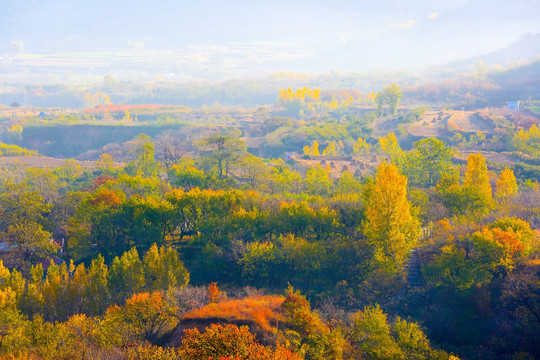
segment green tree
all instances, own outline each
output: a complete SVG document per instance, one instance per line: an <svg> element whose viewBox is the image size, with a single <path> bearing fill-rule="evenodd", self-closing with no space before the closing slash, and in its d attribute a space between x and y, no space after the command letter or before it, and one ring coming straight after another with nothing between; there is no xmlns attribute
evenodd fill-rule
<svg viewBox="0 0 540 360"><path fill-rule="evenodd" d="M10 225L4 234L5 238L12 248L9 251L13 253L16 258L20 257L23 263L15 263L19 266L26 268L28 264L33 263L55 253L56 249L52 242L50 233L42 228L41 224L29 221L27 222L20 222Z"/></svg>
<svg viewBox="0 0 540 360"><path fill-rule="evenodd" d="M271 191L274 193L300 193L302 189L302 178L300 174L294 170L289 169L287 165L281 159L273 163L273 166L269 178Z"/></svg>
<svg viewBox="0 0 540 360"><path fill-rule="evenodd" d="M442 360L446 360L450 357L443 351L433 349L427 337L418 324L404 320L398 317L392 326L392 332L398 344L405 356L405 359L418 360L433 360L437 359Z"/></svg>
<svg viewBox="0 0 540 360"><path fill-rule="evenodd" d="M304 181L306 192L307 192L313 195L325 195L330 194L333 183L332 179L330 177L330 173L328 168L323 168L318 164L314 167L307 168L306 177Z"/></svg>
<svg viewBox="0 0 540 360"><path fill-rule="evenodd" d="M54 172L58 177L59 182L63 184L66 187L74 186L73 185L83 174L83 170L80 164L76 160L72 159L68 159L64 161L61 167L54 169Z"/></svg>
<svg viewBox="0 0 540 360"><path fill-rule="evenodd" d="M459 168L454 168L443 174L437 186L437 192L441 194L444 205L449 209L452 215L459 215L474 211L480 210L485 207L485 202L480 193L475 188L462 186L460 182Z"/></svg>
<svg viewBox="0 0 540 360"><path fill-rule="evenodd" d="M126 251L136 244L143 251L147 250L154 243L161 244L174 232L176 223L173 204L165 200L157 200L151 197L133 196L131 199L115 208L109 209L98 214L92 223L90 237L96 249L109 259Z"/></svg>
<svg viewBox="0 0 540 360"><path fill-rule="evenodd" d="M282 305L286 321L284 334L286 339L289 341L295 352L304 355L305 360L337 360L342 359L345 342L339 330L331 330L324 323L316 312L312 311L309 301L302 295L289 286L286 293L286 298Z"/></svg>
<svg viewBox="0 0 540 360"><path fill-rule="evenodd" d="M312 288L312 282L321 278L321 271L324 267L324 261L327 256L326 251L321 242L310 242L300 237L289 234L284 236L279 237L278 242L281 246L285 263L288 267L291 278L298 277L302 279L303 284L307 289Z"/></svg>
<svg viewBox="0 0 540 360"><path fill-rule="evenodd" d="M42 197L45 203L49 204L57 200L59 196L59 189L60 185L58 176L53 172L49 170L41 169L37 169L31 168L26 170L25 182L28 186L28 189L35 191Z"/></svg>
<svg viewBox="0 0 540 360"><path fill-rule="evenodd" d="M68 290L70 279L70 270L75 270L72 268L68 269L68 267L64 262L59 265L53 264L52 259L47 271L46 277L41 289L44 304L43 309L43 315L46 320L59 320L63 321L67 320L72 309L72 303L73 299L69 295Z"/></svg>
<svg viewBox="0 0 540 360"><path fill-rule="evenodd" d="M383 92L380 91L375 94L374 101L377 107L377 117L384 115L384 108L385 98Z"/></svg>
<svg viewBox="0 0 540 360"><path fill-rule="evenodd" d="M428 187L434 186L441 179L442 175L448 172L451 166L451 159L453 155L453 151L447 147L445 143L435 138L429 138L418 141L414 143L414 149L410 152L405 154L399 158L398 162L403 174L407 176L410 184L415 186Z"/></svg>
<svg viewBox="0 0 540 360"><path fill-rule="evenodd" d="M242 269L242 277L249 283L255 286L264 287L271 287L281 282L283 276L281 275L283 270L284 260L282 250L272 243L268 242L258 243L260 242L254 242L247 245L242 257L239 261Z"/></svg>
<svg viewBox="0 0 540 360"><path fill-rule="evenodd" d="M434 359L441 360L445 360L449 359L448 354L443 351L436 350L432 348L426 336L421 329L416 323L410 322L397 317L392 324L388 322L387 317L378 304L374 306L366 306L363 310L353 314L350 332L352 338L353 354L359 358L366 359L374 359L381 360L385 359L400 360L429 360Z"/></svg>
<svg viewBox="0 0 540 360"><path fill-rule="evenodd" d="M220 178L228 176L231 164L237 160L239 156L245 153L246 149L244 141L233 135L228 135L218 134L202 139L199 143L199 148L202 154L217 166L217 174Z"/></svg>
<svg viewBox="0 0 540 360"><path fill-rule="evenodd" d="M114 161L111 155L107 153L100 154L100 158L97 162L97 166L99 170L100 170L102 174L113 175L115 174L115 166Z"/></svg>
<svg viewBox="0 0 540 360"><path fill-rule="evenodd" d="M103 313L109 304L110 300L109 279L109 270L107 266L104 262L104 258L100 255L92 260L87 272L85 286L83 290L83 294L85 301L85 313L89 315L99 315Z"/></svg>
<svg viewBox="0 0 540 360"><path fill-rule="evenodd" d="M386 359L390 360L397 359L404 359L404 355L396 340L392 337L390 325L388 324L387 317L378 304L374 306L366 306L363 310L353 314L352 321L353 345L360 350L359 358L373 359L380 360Z"/></svg>
<svg viewBox="0 0 540 360"><path fill-rule="evenodd" d="M175 164L170 167L169 172L169 180L175 185L182 188L187 191L188 191L196 187L202 188L206 188L209 178L204 172L204 170L197 168L194 160L190 157L184 157Z"/></svg>
<svg viewBox="0 0 540 360"><path fill-rule="evenodd" d="M360 182L347 170L342 173L341 177L337 181L335 192L337 194L352 194L360 192L362 186Z"/></svg>
<svg viewBox="0 0 540 360"><path fill-rule="evenodd" d="M262 161L262 159L248 153L241 157L237 163L236 162L235 170L239 177L247 181L251 189L255 189L260 187L266 180L269 174L270 170L268 166Z"/></svg>
<svg viewBox="0 0 540 360"><path fill-rule="evenodd" d="M383 153L387 154L390 158L391 162L395 162L403 155L403 151L400 146L397 138L393 132L392 132L383 137L379 138L379 144Z"/></svg>
<svg viewBox="0 0 540 360"><path fill-rule="evenodd" d="M305 201L293 202L283 202L280 207L278 212L269 220L272 225L272 229L276 235L291 233L298 236L315 237L319 239L327 238L340 229L341 225L339 221L339 216L337 211L324 206L313 208Z"/></svg>
<svg viewBox="0 0 540 360"><path fill-rule="evenodd" d="M6 231L9 226L23 222L29 222L44 223L44 216L50 211L51 205L46 204L42 196L38 192L30 190L27 184L17 184L11 181L6 181L0 194L0 231Z"/></svg>
<svg viewBox="0 0 540 360"><path fill-rule="evenodd" d="M25 183L17 184L10 181L5 181L3 190L0 194L0 234L10 246L9 250L3 253L3 257L9 267L17 267L25 271L29 270L30 265L46 257L54 252L55 248L51 240L52 234L42 228L45 223L45 215L49 212L51 205L45 204L43 199L39 193L30 190Z"/></svg>
<svg viewBox="0 0 540 360"><path fill-rule="evenodd" d="M110 292L116 302L120 302L135 293L142 291L145 285L145 279L144 266L140 259L136 248L133 248L126 252L120 257L116 257L114 258L110 268L110 275L109 280Z"/></svg>
<svg viewBox="0 0 540 360"><path fill-rule="evenodd" d="M135 147L134 151L137 159L127 164L125 169L127 173L133 176L139 175L146 177L152 177L156 176L159 170L159 163L155 159L155 150L153 142L151 142L151 137L141 133L135 140Z"/></svg>
<svg viewBox="0 0 540 360"><path fill-rule="evenodd" d="M400 101L403 96L402 90L395 84L390 85L392 86L388 86L384 89L383 94L384 99L389 106L391 114L394 115L397 113L397 109Z"/></svg>
<svg viewBox="0 0 540 360"><path fill-rule="evenodd" d="M163 246L158 249L157 245L153 244L143 257L143 262L145 270L146 284L147 289L151 291L167 290L174 287L183 288L189 281L189 274L180 259L178 252L172 248Z"/></svg>

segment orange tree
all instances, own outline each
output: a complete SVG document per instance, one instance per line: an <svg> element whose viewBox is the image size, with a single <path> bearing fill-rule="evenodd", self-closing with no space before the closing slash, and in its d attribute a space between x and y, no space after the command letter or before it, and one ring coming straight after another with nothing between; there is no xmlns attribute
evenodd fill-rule
<svg viewBox="0 0 540 360"><path fill-rule="evenodd" d="M222 359L241 360L300 360L301 358L289 350L278 345L275 350L261 345L255 339L255 335L249 332L248 326L243 326L239 327L232 324L223 325L219 324L212 324L202 333L196 328L187 330L183 337L181 346L178 349L182 359L187 360L199 360L203 359L214 360Z"/></svg>

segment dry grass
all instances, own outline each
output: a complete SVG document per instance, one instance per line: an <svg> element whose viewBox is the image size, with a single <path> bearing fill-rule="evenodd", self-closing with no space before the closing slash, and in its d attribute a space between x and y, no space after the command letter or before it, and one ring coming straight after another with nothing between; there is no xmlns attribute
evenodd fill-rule
<svg viewBox="0 0 540 360"><path fill-rule="evenodd" d="M10 156L8 157L0 157L0 167L10 168L15 166L22 168L29 168L27 167L37 168L52 169L61 167L66 164L66 159L60 159L43 156ZM88 169L92 169L97 167L96 162L92 161L74 161L83 168Z"/></svg>
<svg viewBox="0 0 540 360"><path fill-rule="evenodd" d="M519 159L515 157L515 155L509 152L480 151L473 151L461 150L460 152L461 156L456 156L459 160L465 161L470 154L475 154L479 153L489 161L500 164L503 164L509 166L513 166Z"/></svg>
<svg viewBox="0 0 540 360"><path fill-rule="evenodd" d="M453 112L453 114L448 120L448 128L454 130L462 132L484 132L488 133L493 132L495 128L494 123L490 115L482 112L468 112L462 111L460 112Z"/></svg>
<svg viewBox="0 0 540 360"><path fill-rule="evenodd" d="M226 300L218 303L210 304L198 309L192 311L184 315L184 319L222 318L231 321L252 321L261 328L267 331L272 331L275 329L273 325L284 318L280 312L281 306L285 298L281 296L270 295L262 296L248 297L241 299Z"/></svg>
<svg viewBox="0 0 540 360"><path fill-rule="evenodd" d="M433 136L440 136L447 135L448 131L453 132L480 132L491 133L495 131L495 126L493 118L502 114L500 111L495 113L492 111L487 112L483 111L427 111L422 115L418 121L411 124L408 131L413 135L426 137Z"/></svg>

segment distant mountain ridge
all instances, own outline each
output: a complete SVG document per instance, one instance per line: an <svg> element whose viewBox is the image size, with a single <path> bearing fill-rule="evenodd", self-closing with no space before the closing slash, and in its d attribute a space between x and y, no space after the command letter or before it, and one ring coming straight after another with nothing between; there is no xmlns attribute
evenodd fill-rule
<svg viewBox="0 0 540 360"><path fill-rule="evenodd" d="M479 61L481 61L487 65L499 65L503 66L515 62L520 62L534 60L540 57L540 33L535 34L528 34L524 35L514 42L503 48L480 56L468 58L450 62L444 67L455 68L473 66Z"/></svg>

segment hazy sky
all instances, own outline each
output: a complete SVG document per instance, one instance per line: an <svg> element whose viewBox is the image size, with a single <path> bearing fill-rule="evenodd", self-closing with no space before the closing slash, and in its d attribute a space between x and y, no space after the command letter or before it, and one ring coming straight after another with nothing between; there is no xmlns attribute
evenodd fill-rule
<svg viewBox="0 0 540 360"><path fill-rule="evenodd" d="M506 46L527 33L540 33L540 0L368 0L347 0L327 1L315 0L259 1L177 0L0 0L0 55L22 51L26 54L43 54L72 52L137 50L150 53L154 50L174 50L178 54L171 61L183 72L210 66L216 69L232 69L282 71L325 72L334 69L361 71L375 67L393 67L447 62L455 59L480 55Z"/></svg>

